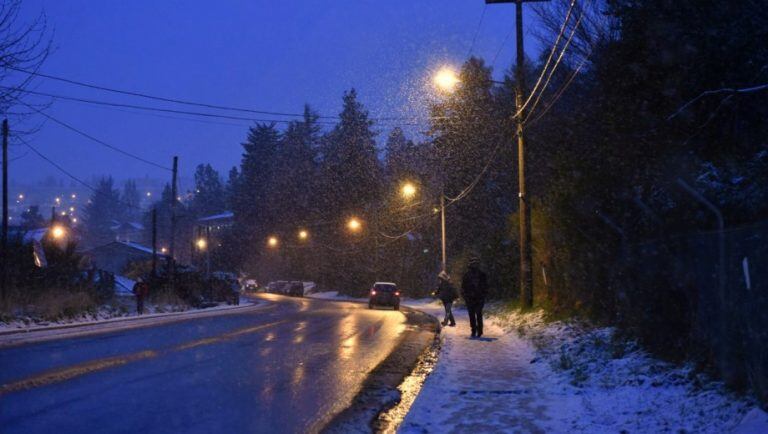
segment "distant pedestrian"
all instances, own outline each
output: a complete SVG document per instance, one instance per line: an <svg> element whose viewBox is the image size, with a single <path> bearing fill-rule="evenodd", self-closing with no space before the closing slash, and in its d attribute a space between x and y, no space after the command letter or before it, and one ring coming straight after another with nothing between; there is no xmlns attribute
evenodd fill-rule
<svg viewBox="0 0 768 434"><path fill-rule="evenodd" d="M443 326L448 325L452 327L456 325L452 310L452 304L458 297L456 288L451 284L449 275L445 271L441 271L438 275L439 281L439 285L437 291L437 298L440 299L443 304L445 311L445 316L442 324Z"/></svg>
<svg viewBox="0 0 768 434"><path fill-rule="evenodd" d="M480 262L478 257L471 257L468 268L462 279L461 291L466 304L470 319L471 333L471 337L481 337L483 334L483 309L488 290L487 277L485 273L480 270Z"/></svg>
<svg viewBox="0 0 768 434"><path fill-rule="evenodd" d="M137 306L137 314L141 316L144 312L144 305L145 299L149 294L149 285L140 277L139 277L133 288L133 292L136 298Z"/></svg>

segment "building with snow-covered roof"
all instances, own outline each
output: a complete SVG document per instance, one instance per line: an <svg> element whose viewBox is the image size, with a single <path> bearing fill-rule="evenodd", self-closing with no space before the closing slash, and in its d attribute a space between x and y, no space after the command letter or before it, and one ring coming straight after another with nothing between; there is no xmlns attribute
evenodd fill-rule
<svg viewBox="0 0 768 434"><path fill-rule="evenodd" d="M93 248L84 252L90 258L93 265L100 270L108 271L117 275L123 274L130 265L137 262L144 262L152 260L152 248L133 242L115 241L104 245ZM157 253L158 261L158 266L162 266L162 262L166 261L168 256L159 252Z"/></svg>

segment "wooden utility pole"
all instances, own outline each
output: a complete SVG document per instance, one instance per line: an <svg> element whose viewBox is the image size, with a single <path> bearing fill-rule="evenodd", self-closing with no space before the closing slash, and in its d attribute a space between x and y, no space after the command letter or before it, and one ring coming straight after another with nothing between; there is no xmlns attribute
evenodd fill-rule
<svg viewBox="0 0 768 434"><path fill-rule="evenodd" d="M532 307L533 303L532 257L531 242L531 211L526 189L525 168L525 145L524 126L525 110L523 106L524 102L524 63L525 59L523 23L523 2L539 2L548 0L485 0L485 4L506 3L516 3L516 37L515 100L516 107L514 116L516 123L516 133L518 146L519 204L518 214L519 218L519 244L520 266L520 289L521 303L523 307Z"/></svg>
<svg viewBox="0 0 768 434"><path fill-rule="evenodd" d="M2 300L5 300L7 295L8 273L8 221L9 217L8 210L8 137L9 133L8 120L4 119L2 125L2 215L2 276L0 277L2 288Z"/></svg>
<svg viewBox="0 0 768 434"><path fill-rule="evenodd" d="M156 277L157 263L157 208L154 206L151 212L152 234L152 268L151 275L153 278Z"/></svg>
<svg viewBox="0 0 768 434"><path fill-rule="evenodd" d="M171 192L170 215L170 233L169 255L170 255L169 262L169 280L171 291L175 293L175 246L176 224L176 216L177 190L178 157L174 155L173 159Z"/></svg>

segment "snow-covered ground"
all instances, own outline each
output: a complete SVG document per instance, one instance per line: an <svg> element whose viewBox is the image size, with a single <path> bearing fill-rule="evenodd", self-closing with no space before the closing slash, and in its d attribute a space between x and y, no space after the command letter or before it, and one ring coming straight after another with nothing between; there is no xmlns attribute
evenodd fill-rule
<svg viewBox="0 0 768 434"><path fill-rule="evenodd" d="M405 433L474 431L479 432L626 433L728 433L768 433L768 417L749 400L730 393L720 384L710 380L688 367L678 367L655 359L631 343L614 338L614 330L560 322L546 323L542 312L526 314L503 310L486 321L483 339L471 339L466 310L455 310L458 326L442 328L443 341L440 358L434 371L428 378L399 431ZM408 303L442 318L442 308L435 302L421 300Z"/></svg>
<svg viewBox="0 0 768 434"><path fill-rule="evenodd" d="M136 311L135 299L132 295L118 297L114 303L101 306L94 312L84 313L80 316L53 321L46 321L28 317L22 317L9 321L0 321L0 332L21 331L30 331L79 324L92 324L136 318L160 317L185 312L193 313L203 311L212 311L239 307L225 303L202 309L195 309L184 306L167 304L161 305L146 303L144 315L139 316ZM239 306L249 306L257 304L245 297L241 297Z"/></svg>
<svg viewBox="0 0 768 434"><path fill-rule="evenodd" d="M338 291L326 291L324 292L318 292L307 294L306 297L310 298L330 300L349 301L365 301L365 298L355 298L350 296L338 294Z"/></svg>

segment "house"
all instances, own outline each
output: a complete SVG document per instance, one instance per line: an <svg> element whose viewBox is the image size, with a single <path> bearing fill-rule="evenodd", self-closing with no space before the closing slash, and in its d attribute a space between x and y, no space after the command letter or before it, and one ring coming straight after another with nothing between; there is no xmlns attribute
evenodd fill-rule
<svg viewBox="0 0 768 434"><path fill-rule="evenodd" d="M193 236L197 239L201 237L208 239L207 244L213 247L218 246L221 241L221 236L222 232L233 225L234 221L234 212L226 211L221 213L197 219L194 230Z"/></svg>
<svg viewBox="0 0 768 434"><path fill-rule="evenodd" d="M110 228L114 232L116 241L131 242L138 242L142 240L144 230L144 226L142 224L135 222L117 222Z"/></svg>
<svg viewBox="0 0 768 434"><path fill-rule="evenodd" d="M135 262L151 261L152 257L152 248L137 243L124 241L115 241L110 243L90 249L83 253L90 258L92 263L96 268L113 273L116 275L122 275L129 265ZM168 256L157 252L158 261L158 267L167 260Z"/></svg>

